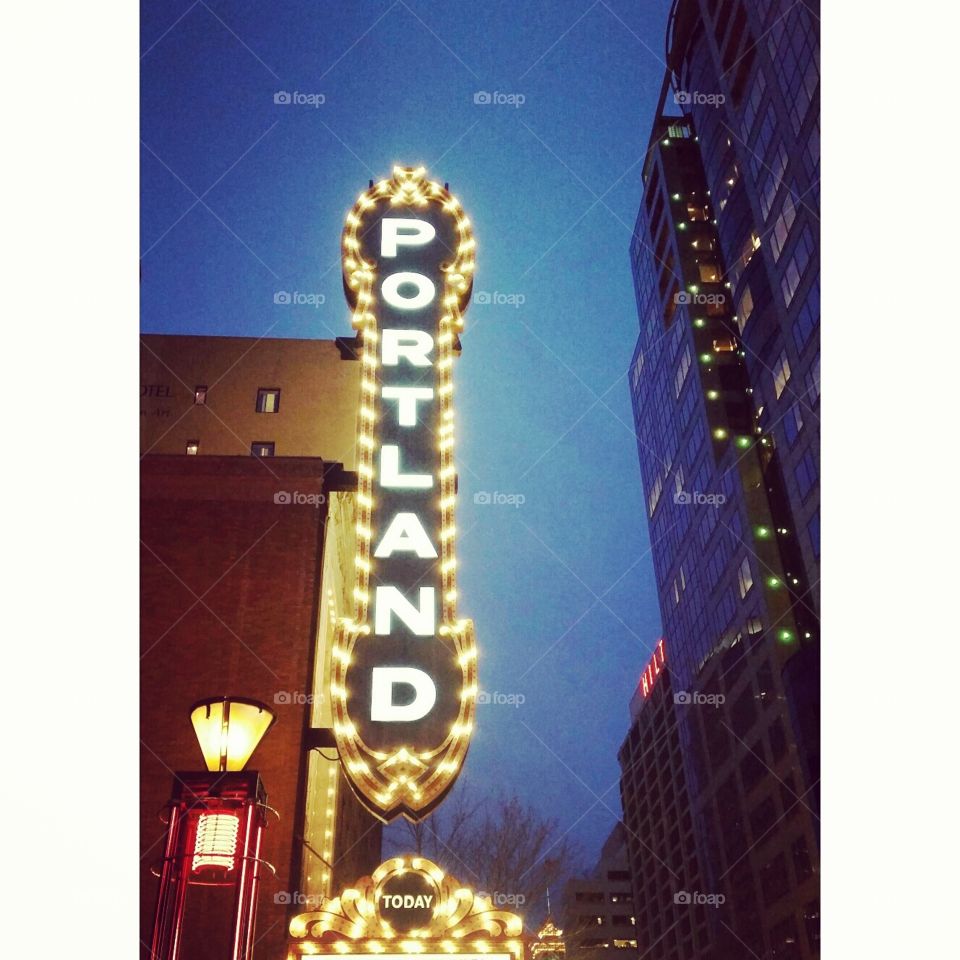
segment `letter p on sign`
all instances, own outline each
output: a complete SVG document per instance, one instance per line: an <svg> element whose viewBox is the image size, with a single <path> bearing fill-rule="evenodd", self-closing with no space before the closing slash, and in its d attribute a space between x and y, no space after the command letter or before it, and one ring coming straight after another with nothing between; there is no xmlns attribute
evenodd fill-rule
<svg viewBox="0 0 960 960"><path fill-rule="evenodd" d="M383 218L382 223L381 255L385 257L397 257L397 246L421 246L430 242L435 238L436 230L432 224L424 220L404 218Z"/></svg>

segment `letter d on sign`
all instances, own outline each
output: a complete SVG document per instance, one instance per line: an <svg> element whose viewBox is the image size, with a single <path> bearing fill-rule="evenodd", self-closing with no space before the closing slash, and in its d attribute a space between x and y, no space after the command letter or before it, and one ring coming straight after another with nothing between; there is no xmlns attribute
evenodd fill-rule
<svg viewBox="0 0 960 960"><path fill-rule="evenodd" d="M432 679L422 670L406 667L375 667L372 671L371 710L371 720L383 722L410 722L422 719L430 712L436 701L436 687ZM413 687L415 694L414 700L410 704L394 705L394 688L397 684Z"/></svg>

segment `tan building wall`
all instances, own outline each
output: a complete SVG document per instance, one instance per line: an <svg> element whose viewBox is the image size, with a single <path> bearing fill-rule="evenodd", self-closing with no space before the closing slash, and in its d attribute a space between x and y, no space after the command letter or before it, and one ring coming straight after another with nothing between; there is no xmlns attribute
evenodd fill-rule
<svg viewBox="0 0 960 960"><path fill-rule="evenodd" d="M255 960L285 958L288 920L374 869L380 861L381 825L361 808L343 774L334 747L318 747L315 734L331 723L326 693L333 624L348 610L355 550L353 457L360 363L343 358L337 342L177 336L144 336L141 373L142 477L141 508L141 706L142 956L150 939L158 883L149 870L161 855L164 827L156 815L170 795L174 771L203 768L188 716L189 705L202 697L231 694L262 700L278 717L249 766L261 772L270 804L279 812L264 834L264 856L278 871L264 879L259 898ZM216 891L190 887L182 960L204 960L217 954L231 906ZM256 413L258 388L280 388L279 412ZM249 454L252 441L273 441L276 456L260 462ZM197 386L207 386L206 404L193 402ZM198 456L185 454L189 440L199 441Z"/></svg>
<svg viewBox="0 0 960 960"><path fill-rule="evenodd" d="M320 457L353 469L360 376L359 362L344 362L337 341L226 337L146 335L141 337L141 381L140 394L141 454L184 454L189 441L199 441L199 455L249 456L254 441L273 441L276 456ZM257 413L258 389L280 389L279 410L275 413ZM205 404L195 403L195 388L206 386Z"/></svg>

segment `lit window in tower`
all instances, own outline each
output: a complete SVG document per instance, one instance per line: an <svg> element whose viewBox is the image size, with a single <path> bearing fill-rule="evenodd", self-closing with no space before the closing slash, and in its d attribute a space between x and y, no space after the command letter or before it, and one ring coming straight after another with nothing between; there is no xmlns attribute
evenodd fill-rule
<svg viewBox="0 0 960 960"><path fill-rule="evenodd" d="M205 868L234 869L236 862L236 854L239 829L239 816L229 813L204 813L199 816L197 823L195 844L191 869L196 872Z"/></svg>

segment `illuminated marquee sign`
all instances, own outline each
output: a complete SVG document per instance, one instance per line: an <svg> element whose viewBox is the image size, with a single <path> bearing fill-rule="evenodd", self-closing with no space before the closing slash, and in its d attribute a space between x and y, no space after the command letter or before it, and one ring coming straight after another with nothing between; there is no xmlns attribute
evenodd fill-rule
<svg viewBox="0 0 960 960"><path fill-rule="evenodd" d="M420 960L446 960L450 955L481 960L526 960L521 917L494 907L489 897L477 895L431 861L418 857L397 857L384 862L371 876L365 877L317 910L294 917L290 923L290 958L321 955L376 957L380 960L409 960L412 954Z"/></svg>
<svg viewBox="0 0 960 960"><path fill-rule="evenodd" d="M472 285L475 243L465 211L443 185L426 179L424 169L396 168L391 178L369 187L348 215L343 237L343 283L362 345L362 375L358 435L357 545L353 619L339 622L334 644L331 690L336 741L347 775L366 806L384 821L402 814L415 822L427 814L454 784L468 747L476 705L476 651L472 622L457 618L453 362Z"/></svg>
<svg viewBox="0 0 960 960"><path fill-rule="evenodd" d="M658 642L653 655L641 675L640 685L644 698L648 697L661 670L665 662L664 641L662 637Z"/></svg>

